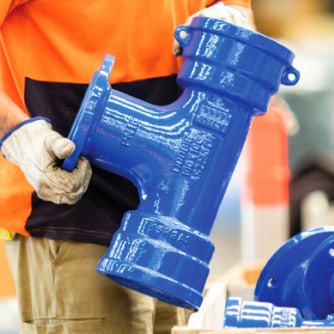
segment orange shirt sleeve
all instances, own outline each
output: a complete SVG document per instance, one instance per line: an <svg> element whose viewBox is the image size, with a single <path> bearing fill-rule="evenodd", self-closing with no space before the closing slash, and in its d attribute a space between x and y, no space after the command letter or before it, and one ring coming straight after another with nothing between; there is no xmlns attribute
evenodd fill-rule
<svg viewBox="0 0 334 334"><path fill-rule="evenodd" d="M224 0L223 2L228 5L232 5L241 6L249 8L251 7L251 0Z"/></svg>
<svg viewBox="0 0 334 334"><path fill-rule="evenodd" d="M0 27L3 22L7 14L8 14L11 3L12 2L8 0L4 0L0 2Z"/></svg>
<svg viewBox="0 0 334 334"><path fill-rule="evenodd" d="M6 16L16 7L20 5L22 5L32 0L0 0L0 26L1 26Z"/></svg>

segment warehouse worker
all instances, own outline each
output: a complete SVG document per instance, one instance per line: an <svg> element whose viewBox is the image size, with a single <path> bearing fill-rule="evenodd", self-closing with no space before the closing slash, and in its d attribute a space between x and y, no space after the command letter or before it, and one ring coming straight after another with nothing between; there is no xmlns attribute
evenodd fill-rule
<svg viewBox="0 0 334 334"><path fill-rule="evenodd" d="M61 170L59 161L71 155L75 144L66 139L93 73L99 66L105 54L113 54L116 59L110 79L113 88L154 104L167 104L177 99L181 92L175 81L181 60L177 55L183 52L174 40L173 32L178 25L188 22L191 15L212 16L247 26L251 20L250 0L221 1L205 0L116 1L104 0L95 1L89 0L0 0L1 43L0 48L0 131L2 156L0 160L0 228L17 233L14 239L6 243L7 254L16 283L21 322L21 333L136 333L169 332L172 325L181 324L181 310L121 286L94 272L98 261L105 253L114 233L118 228L124 212L136 208L139 200L136 188L126 179L90 165L82 156L73 172Z"/></svg>

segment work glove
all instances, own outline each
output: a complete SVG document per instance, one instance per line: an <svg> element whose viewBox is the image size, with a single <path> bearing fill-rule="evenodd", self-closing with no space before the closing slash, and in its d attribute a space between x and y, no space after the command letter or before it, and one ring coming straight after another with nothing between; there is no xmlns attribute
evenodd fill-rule
<svg viewBox="0 0 334 334"><path fill-rule="evenodd" d="M192 15L186 20L185 25L189 25L194 17L199 16L210 17L223 20L229 23L233 24L249 29L253 29L253 27L243 14L237 9L227 5L221 2L217 2L211 6L203 9L199 11ZM173 47L173 52L174 56L178 56L182 54L182 48L176 39L174 40Z"/></svg>
<svg viewBox="0 0 334 334"><path fill-rule="evenodd" d="M79 158L76 167L71 173L60 168L60 160L69 157L73 152L75 148L75 144L70 140L62 136L57 132L53 130L48 119L39 117L35 117L21 123L13 129L3 136L0 142L2 152L5 158L20 167L29 183L32 185L40 199L58 204L74 204L80 199L87 189L92 173L90 165L87 159L83 157Z"/></svg>

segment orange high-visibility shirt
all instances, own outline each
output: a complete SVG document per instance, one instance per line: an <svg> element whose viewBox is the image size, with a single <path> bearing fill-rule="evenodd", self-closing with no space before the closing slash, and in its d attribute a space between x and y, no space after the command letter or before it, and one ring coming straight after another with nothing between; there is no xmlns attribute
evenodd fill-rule
<svg viewBox="0 0 334 334"><path fill-rule="evenodd" d="M22 108L32 116L43 116L50 119L54 129L67 136L88 84L95 70L99 68L105 54L115 55L115 62L110 78L114 88L155 104L166 104L176 99L180 92L175 80L180 64L180 60L172 56L173 34L176 27L184 23L189 16L215 2L214 0L161 0L157 1L63 0L50 1L40 0L0 0L0 87ZM91 184L83 199L74 206L57 205L39 200L31 187L27 182L19 168L0 157L0 227L26 235L94 242L108 244L125 211L136 208L138 201L136 189L128 181L110 173L95 169ZM250 7L250 1L235 0L225 2Z"/></svg>

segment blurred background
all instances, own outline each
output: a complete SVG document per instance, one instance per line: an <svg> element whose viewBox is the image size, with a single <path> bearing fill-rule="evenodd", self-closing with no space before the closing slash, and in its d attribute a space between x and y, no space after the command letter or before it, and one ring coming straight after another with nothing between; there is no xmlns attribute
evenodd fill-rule
<svg viewBox="0 0 334 334"><path fill-rule="evenodd" d="M294 67L300 71L300 81L296 86L290 87L281 86L278 96L279 102L268 111L268 115L260 120L252 127L248 142L231 180L219 211L210 237L216 248L211 264L211 275L221 275L235 265L247 261L266 261L282 242L299 231L318 225L333 225L332 203L334 199L334 105L333 83L334 79L334 0L252 0L257 30L285 45L295 53ZM2 243L0 241L0 334L11 334L18 333L15 291L6 260ZM271 178L271 168L280 170L279 180ZM259 174L256 181L252 180L254 170ZM264 188L261 196L257 196L256 190ZM272 197L273 189L277 189L277 195ZM268 142L272 149L268 152ZM265 178L269 183L263 184Z"/></svg>
<svg viewBox="0 0 334 334"><path fill-rule="evenodd" d="M331 203L334 199L334 63L334 0L252 0L256 27L259 32L276 40L287 47L295 53L293 65L300 73L300 80L296 86L281 86L278 94L281 104L281 121L285 122L286 139L282 133L275 139L280 141L279 145L275 144L276 153L282 157L267 156L266 143L273 143L273 133L261 131L260 123L270 125L267 118L268 114L274 115L270 109L262 120L255 119L250 135L244 151L247 151L247 145L252 146L240 160L222 204L213 229L212 236L216 249L212 262L211 272L221 274L235 264L247 260L267 260L284 239L306 229L320 225L332 225L334 221ZM271 182L276 187L288 187L288 192L279 206L276 202L272 205L253 203L251 211L247 202L253 202L251 197L243 201L243 192L248 192L246 188L252 188L260 185L247 183L247 164L253 164L252 159L258 160L262 165L261 173L265 173L263 164L270 167L270 159L277 163L277 159L281 160L281 167L286 163L290 175L278 185ZM287 207L287 213L280 212L282 234L279 240L275 240L275 234L269 232L263 224L270 225L270 221L277 213L277 207L283 210ZM266 250L263 239L272 240L274 248ZM256 126L258 139L255 147L253 138ZM250 220L255 220L250 231L247 225ZM269 215L262 216L263 210L267 210ZM257 223L264 231L256 229ZM259 249L254 250L258 241ZM284 126L276 123L277 128ZM256 157L262 155L261 161ZM285 153L287 161L283 161ZM274 188L269 186L269 191ZM270 168L278 167L274 165Z"/></svg>

